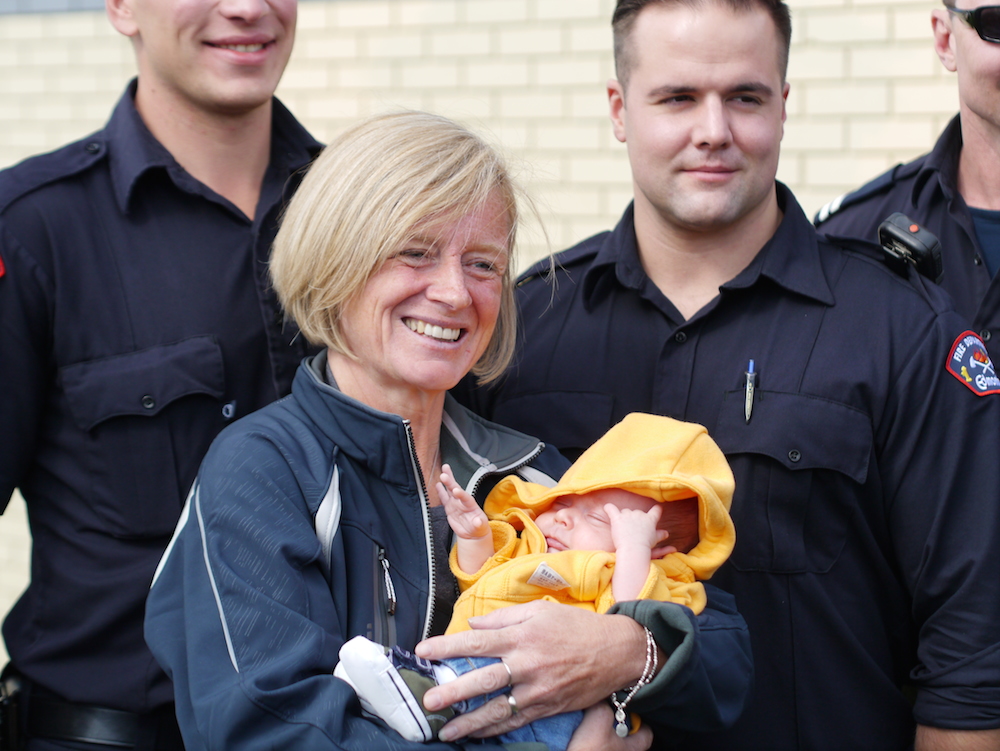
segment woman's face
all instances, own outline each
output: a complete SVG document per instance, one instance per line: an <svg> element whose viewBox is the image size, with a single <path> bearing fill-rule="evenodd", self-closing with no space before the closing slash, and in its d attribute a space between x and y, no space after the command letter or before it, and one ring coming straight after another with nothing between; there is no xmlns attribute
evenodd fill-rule
<svg viewBox="0 0 1000 751"><path fill-rule="evenodd" d="M368 390L375 387L385 394L403 391L442 392L454 386L480 359L492 336L500 308L502 281L508 262L509 213L496 195L475 211L462 215L433 216L416 224L409 240L396 249L364 287L360 294L345 307L341 324L349 347L360 359L356 362L340 358L356 382Z"/></svg>

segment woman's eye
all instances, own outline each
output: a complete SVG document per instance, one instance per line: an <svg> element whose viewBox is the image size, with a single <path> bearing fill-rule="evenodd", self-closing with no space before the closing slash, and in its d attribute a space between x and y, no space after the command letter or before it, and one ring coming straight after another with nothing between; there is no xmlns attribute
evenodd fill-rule
<svg viewBox="0 0 1000 751"><path fill-rule="evenodd" d="M410 248L399 251L395 255L396 258L413 265L426 263L431 257L431 253L428 249L414 248Z"/></svg>
<svg viewBox="0 0 1000 751"><path fill-rule="evenodd" d="M473 259L466 262L466 266L469 270L469 272L483 278L492 278L501 276L503 272L503 268L492 259L483 258L479 259Z"/></svg>

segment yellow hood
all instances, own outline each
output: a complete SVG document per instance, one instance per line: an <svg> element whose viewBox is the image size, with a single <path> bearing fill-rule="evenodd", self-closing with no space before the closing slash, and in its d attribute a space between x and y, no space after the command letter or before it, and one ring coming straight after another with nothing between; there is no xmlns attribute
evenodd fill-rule
<svg viewBox="0 0 1000 751"><path fill-rule="evenodd" d="M690 566L698 579L708 579L731 554L735 541L735 530L729 514L735 483L726 458L703 426L645 413L631 413L582 454L554 487L549 488L511 476L504 478L487 497L484 507L488 517L509 522L518 529L524 528L513 511L524 508L533 519L559 497L582 494L611 487L624 489L660 502L697 497L699 506L699 543L689 552L668 555Z"/></svg>

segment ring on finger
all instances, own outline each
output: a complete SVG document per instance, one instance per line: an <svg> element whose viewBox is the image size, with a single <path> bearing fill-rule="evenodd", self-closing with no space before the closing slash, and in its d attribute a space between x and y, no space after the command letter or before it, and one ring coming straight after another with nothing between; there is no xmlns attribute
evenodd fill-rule
<svg viewBox="0 0 1000 751"><path fill-rule="evenodd" d="M500 664L505 668L508 675L508 681L506 685L509 688L513 686L513 679L512 672L509 666L501 659Z"/></svg>
<svg viewBox="0 0 1000 751"><path fill-rule="evenodd" d="M511 710L511 717L517 715L519 711L517 703L512 693L506 695L507 702Z"/></svg>

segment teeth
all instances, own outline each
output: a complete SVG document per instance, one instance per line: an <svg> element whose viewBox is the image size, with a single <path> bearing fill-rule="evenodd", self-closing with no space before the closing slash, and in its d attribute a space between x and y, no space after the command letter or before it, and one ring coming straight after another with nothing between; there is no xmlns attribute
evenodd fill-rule
<svg viewBox="0 0 1000 751"><path fill-rule="evenodd" d="M438 340L453 341L457 340L461 332L461 329L444 328L440 326L434 325L416 319L408 318L404 320L408 328L415 332Z"/></svg>
<svg viewBox="0 0 1000 751"><path fill-rule="evenodd" d="M252 44L246 45L238 44L236 45L218 45L222 48L232 50L239 52L254 52L259 51L264 48L265 44Z"/></svg>

